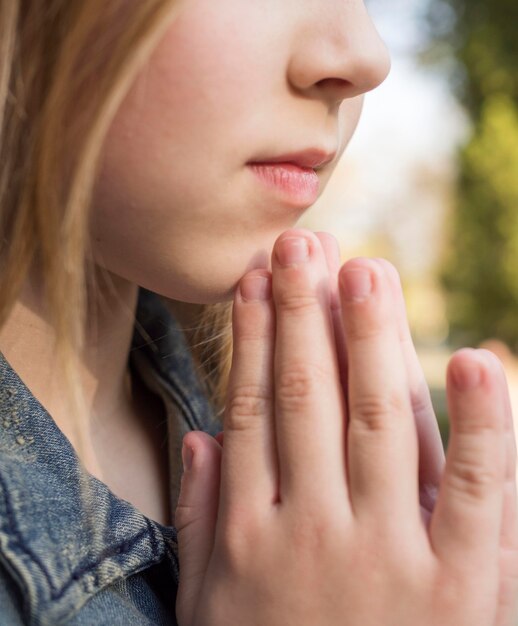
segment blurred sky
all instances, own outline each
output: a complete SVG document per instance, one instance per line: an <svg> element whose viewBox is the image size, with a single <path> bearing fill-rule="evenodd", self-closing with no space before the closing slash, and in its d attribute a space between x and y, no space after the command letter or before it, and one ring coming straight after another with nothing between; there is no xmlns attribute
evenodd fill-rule
<svg viewBox="0 0 518 626"><path fill-rule="evenodd" d="M450 159L452 152L465 135L467 123L449 88L446 74L437 69L426 68L418 62L417 54L428 45L428 37L422 16L428 0L393 0L389 2L371 2L371 13L382 37L388 45L393 62L391 74L381 87L367 96L363 120L351 149L360 154L380 151L384 155L391 154L390 163L397 168L406 168L414 159L436 161L442 159Z"/></svg>

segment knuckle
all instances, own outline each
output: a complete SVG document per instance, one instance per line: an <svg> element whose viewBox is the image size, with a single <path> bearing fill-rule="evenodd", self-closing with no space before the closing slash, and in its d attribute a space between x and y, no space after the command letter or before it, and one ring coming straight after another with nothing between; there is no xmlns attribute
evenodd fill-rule
<svg viewBox="0 0 518 626"><path fill-rule="evenodd" d="M276 384L276 397L281 409L297 409L301 408L307 404L308 399L318 394L324 381L329 381L331 373L316 364L303 364L305 365L293 366L289 370L279 374Z"/></svg>
<svg viewBox="0 0 518 626"><path fill-rule="evenodd" d="M276 299L279 309L284 313L288 313L292 315L301 316L311 314L321 308L320 302L316 293L307 292L293 293L282 291Z"/></svg>
<svg viewBox="0 0 518 626"><path fill-rule="evenodd" d="M273 316L267 314L259 307L248 307L245 315L234 315L234 323L235 341L260 344L266 338L270 336L273 329Z"/></svg>
<svg viewBox="0 0 518 626"><path fill-rule="evenodd" d="M363 306L362 316L350 316L348 320L348 328L347 332L349 340L353 340L357 342L369 341L379 336L382 332L386 330L386 323L383 323L378 317L376 312L370 314L363 302Z"/></svg>
<svg viewBox="0 0 518 626"><path fill-rule="evenodd" d="M493 436L501 430L501 425L498 419L493 418L487 414L477 415L478 412L474 412L469 418L453 419L452 428L456 434L463 436L473 436L480 440Z"/></svg>
<svg viewBox="0 0 518 626"><path fill-rule="evenodd" d="M480 501L494 491L495 487L500 481L499 471L495 468L484 464L477 458L476 453L472 452L473 453L452 459L450 465L450 471L445 473L445 480L448 487L460 497L468 498L470 500Z"/></svg>
<svg viewBox="0 0 518 626"><path fill-rule="evenodd" d="M226 408L226 418L225 425L228 430L248 430L254 418L264 416L268 413L271 400L271 396L269 391L266 387L259 385L249 384L235 387L229 391Z"/></svg>
<svg viewBox="0 0 518 626"><path fill-rule="evenodd" d="M249 350L253 350L256 352L260 350L264 344L265 340L269 337L273 326L262 323L262 320L256 320L255 322L247 324L236 324L235 327L236 333L235 338L235 342L246 343Z"/></svg>
<svg viewBox="0 0 518 626"><path fill-rule="evenodd" d="M174 515L174 524L179 533L185 530L192 525L197 523L200 519L197 515L199 508L194 506L179 502L176 507Z"/></svg>
<svg viewBox="0 0 518 626"><path fill-rule="evenodd" d="M393 416L403 414L407 409L407 401L399 394L394 393L389 395L364 395L355 399L351 404L351 427L355 427L366 432L371 432L375 433L390 430L399 421Z"/></svg>

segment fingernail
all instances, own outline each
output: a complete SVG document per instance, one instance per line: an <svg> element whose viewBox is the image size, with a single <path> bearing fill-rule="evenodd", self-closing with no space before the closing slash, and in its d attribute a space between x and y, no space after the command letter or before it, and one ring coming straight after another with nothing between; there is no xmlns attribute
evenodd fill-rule
<svg viewBox="0 0 518 626"><path fill-rule="evenodd" d="M193 458L194 454L194 448L183 445L182 448L182 459L183 463L184 471L189 471L192 467Z"/></svg>
<svg viewBox="0 0 518 626"><path fill-rule="evenodd" d="M373 285L371 273L369 270L360 268L344 270L341 274L341 280L343 287L345 297L352 301L361 301L366 299L371 294Z"/></svg>
<svg viewBox="0 0 518 626"><path fill-rule="evenodd" d="M271 282L268 277L260 275L250 275L243 278L240 284L240 290L243 300L248 302L259 301L268 301L271 297Z"/></svg>
<svg viewBox="0 0 518 626"><path fill-rule="evenodd" d="M456 367L452 372L452 379L454 384L458 391L463 392L476 389L482 383L482 368L480 363L474 360L463 362L462 367Z"/></svg>
<svg viewBox="0 0 518 626"><path fill-rule="evenodd" d="M280 264L286 267L306 262L309 257L309 248L307 240L303 237L287 237L279 242L276 248L276 255Z"/></svg>

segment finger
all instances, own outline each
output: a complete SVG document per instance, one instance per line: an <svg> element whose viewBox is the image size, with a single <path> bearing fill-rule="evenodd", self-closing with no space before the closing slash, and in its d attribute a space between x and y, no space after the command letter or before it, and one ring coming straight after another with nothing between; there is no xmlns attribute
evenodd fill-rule
<svg viewBox="0 0 518 626"><path fill-rule="evenodd" d="M500 374L502 388L505 394L505 419L504 423L505 435L505 476L504 497L501 532L501 548L518 552L518 528L516 474L517 456L516 439L512 409L508 391L508 385L503 367Z"/></svg>
<svg viewBox="0 0 518 626"><path fill-rule="evenodd" d="M349 409L348 456L351 497L356 511L367 510L369 514L389 516L400 521L402 517L410 523L420 519L417 470L418 462L417 435L410 404L407 375L399 338L396 314L391 288L382 267L373 260L357 259L345 264L340 273L340 288L345 333L348 353L349 381L348 385Z"/></svg>
<svg viewBox="0 0 518 626"><path fill-rule="evenodd" d="M427 382L415 349L409 326L401 283L398 272L392 264L383 259L376 259L384 268L394 296L399 334L407 373L412 409L416 424L419 444L419 488L421 505L429 512L433 511L445 462L445 455L440 433Z"/></svg>
<svg viewBox="0 0 518 626"><path fill-rule="evenodd" d="M330 305L336 349L340 374L340 378L345 399L347 399L347 353L344 333L341 316L341 308L338 287L338 274L340 267L340 252L337 240L330 233L318 232L316 234L322 246L326 260L330 279Z"/></svg>
<svg viewBox="0 0 518 626"><path fill-rule="evenodd" d="M516 442L511 404L508 397L506 404L505 427L505 478L500 539L500 597L498 613L495 624L499 626L510 626L515 624L518 616L518 521L516 475ZM502 388L507 389L507 381L502 370Z"/></svg>
<svg viewBox="0 0 518 626"><path fill-rule="evenodd" d="M505 478L505 422L506 404L505 391L502 387L498 361L487 351L462 350L453 357L448 367L447 386L448 402L451 419L450 437L446 461L446 466L430 528L432 546L439 557L443 560L457 565L466 561L467 553L471 553L471 564L476 554L480 556L479 565L489 567L494 561L499 545L503 500L503 486Z"/></svg>
<svg viewBox="0 0 518 626"><path fill-rule="evenodd" d="M251 513L265 510L265 504L275 499L277 488L276 450L273 417L273 380L272 376L274 335L274 314L271 296L271 276L262 269L248 273L241 281L235 297L233 316L233 355L224 420L224 444L222 462L221 511L246 509Z"/></svg>
<svg viewBox="0 0 518 626"><path fill-rule="evenodd" d="M184 435L182 453L184 464L181 487L174 523L177 531L180 567L180 576L177 600L177 615L181 622L187 624L191 623L211 555L214 542L218 505L221 453L221 449L218 443L206 433L194 431Z"/></svg>
<svg viewBox="0 0 518 626"><path fill-rule="evenodd" d="M318 239L312 232L296 229L283 234L276 243L272 259L273 275L273 288L277 324L275 358L275 412L282 495L312 502L316 507L323 499L334 503L345 502L346 484L344 453L344 440L345 432L343 404L330 310L329 276L323 251Z"/></svg>

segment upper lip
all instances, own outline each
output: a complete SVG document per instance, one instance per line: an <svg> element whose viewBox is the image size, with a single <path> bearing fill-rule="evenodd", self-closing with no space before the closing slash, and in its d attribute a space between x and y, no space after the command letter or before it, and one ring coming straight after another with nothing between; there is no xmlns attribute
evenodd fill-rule
<svg viewBox="0 0 518 626"><path fill-rule="evenodd" d="M254 160L253 163L290 163L305 168L320 169L332 161L336 156L336 152L328 152L324 150L316 148L312 148L295 153L286 154L274 157Z"/></svg>

